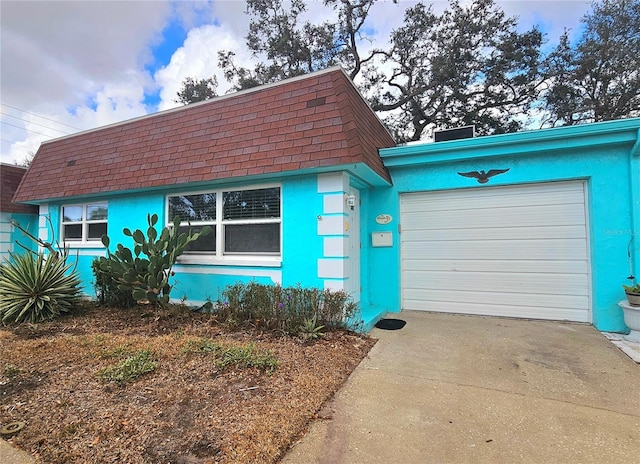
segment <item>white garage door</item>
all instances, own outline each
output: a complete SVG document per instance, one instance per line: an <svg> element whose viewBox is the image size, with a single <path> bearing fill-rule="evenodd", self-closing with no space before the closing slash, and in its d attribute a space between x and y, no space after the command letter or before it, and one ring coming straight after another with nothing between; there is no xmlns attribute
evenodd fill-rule
<svg viewBox="0 0 640 464"><path fill-rule="evenodd" d="M402 194L401 199L401 233L402 309L590 322L590 282L584 182L564 182Z"/></svg>

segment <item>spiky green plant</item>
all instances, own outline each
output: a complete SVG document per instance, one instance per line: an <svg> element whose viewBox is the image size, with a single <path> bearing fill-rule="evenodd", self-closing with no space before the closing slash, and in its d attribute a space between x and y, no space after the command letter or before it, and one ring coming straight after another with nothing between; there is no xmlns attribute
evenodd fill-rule
<svg viewBox="0 0 640 464"><path fill-rule="evenodd" d="M80 280L73 266L67 263L63 256L40 253L10 254L10 260L4 260L0 265L0 319L4 322L10 321L35 323L54 318L62 313L71 311L80 298Z"/></svg>

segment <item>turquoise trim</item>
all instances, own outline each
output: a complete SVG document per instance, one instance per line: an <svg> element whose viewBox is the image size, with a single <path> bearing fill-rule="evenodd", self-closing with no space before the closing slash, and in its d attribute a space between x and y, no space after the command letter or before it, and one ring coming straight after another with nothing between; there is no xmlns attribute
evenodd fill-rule
<svg viewBox="0 0 640 464"><path fill-rule="evenodd" d="M543 151L550 152L582 147L591 149L605 145L626 144L637 141L640 118L633 118L623 120L523 132L480 137L444 142L409 145L379 150L386 167L395 167L467 160L505 156L514 156L520 158L524 155Z"/></svg>

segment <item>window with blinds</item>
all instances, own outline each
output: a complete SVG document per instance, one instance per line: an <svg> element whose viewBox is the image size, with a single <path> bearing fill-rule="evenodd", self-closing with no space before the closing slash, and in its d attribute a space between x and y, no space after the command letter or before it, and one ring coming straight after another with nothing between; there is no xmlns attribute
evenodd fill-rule
<svg viewBox="0 0 640 464"><path fill-rule="evenodd" d="M186 232L190 229L199 230L206 225L211 226L213 233L204 236L190 245L186 253L211 255L220 258L227 256L281 256L281 187L271 187L228 190L220 190L172 196L168 196L168 224L171 225L175 217L179 215L181 222L180 229Z"/></svg>

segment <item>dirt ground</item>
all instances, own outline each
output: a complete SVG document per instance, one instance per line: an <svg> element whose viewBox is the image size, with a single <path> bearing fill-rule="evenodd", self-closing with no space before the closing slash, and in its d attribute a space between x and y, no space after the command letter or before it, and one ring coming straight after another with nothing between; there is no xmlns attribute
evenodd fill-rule
<svg viewBox="0 0 640 464"><path fill-rule="evenodd" d="M141 308L125 310L86 306L78 314L42 324L0 327L0 427L14 421L25 421L25 428L7 439L11 444L33 454L41 463L274 463L304 434L307 425L373 346L376 340L345 332L331 332L314 342L305 343L298 339L259 332L245 328L232 330L219 324L210 316L176 308L158 311ZM253 367L221 367L210 353L197 352L189 348L202 343L203 339L227 346L243 347L255 342L255 350L274 355L279 364L273 373ZM112 367L138 350L150 350L158 368L131 382L121 384L99 378L100 369Z"/></svg>

